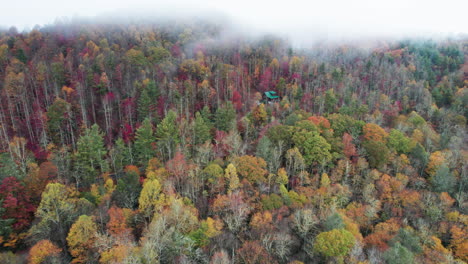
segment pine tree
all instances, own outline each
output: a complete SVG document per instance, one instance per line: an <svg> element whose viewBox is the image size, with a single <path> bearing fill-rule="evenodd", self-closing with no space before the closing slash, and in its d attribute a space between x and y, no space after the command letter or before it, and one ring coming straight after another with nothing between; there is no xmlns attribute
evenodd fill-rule
<svg viewBox="0 0 468 264"><path fill-rule="evenodd" d="M176 147L180 140L179 137L179 133L178 128L176 124L177 115L174 111L170 110L166 116L157 127L156 135L158 148L161 152L162 156L167 159L172 159L175 152Z"/></svg>
<svg viewBox="0 0 468 264"><path fill-rule="evenodd" d="M123 140L122 138L119 138L115 143L109 154L110 158L111 156L112 164L113 168L116 173L118 173L122 172L125 166L130 165L133 163L133 157L132 148L129 142L127 145Z"/></svg>
<svg viewBox="0 0 468 264"><path fill-rule="evenodd" d="M138 164L142 165L146 165L150 159L155 156L155 151L153 145L156 141L156 137L154 136L153 131L152 125L149 118L146 118L136 132L135 149L135 153Z"/></svg>
<svg viewBox="0 0 468 264"><path fill-rule="evenodd" d="M197 112L195 116L194 127L194 136L193 134L195 146L196 145L197 145L205 143L206 141L211 139L210 128L205 122L205 121L199 112Z"/></svg>
<svg viewBox="0 0 468 264"><path fill-rule="evenodd" d="M88 186L95 182L95 178L99 172L106 172L108 169L108 165L105 159L107 152L104 143L103 134L101 133L98 125L94 124L91 128L85 130L83 134L79 139L77 143L77 151L75 154L76 163L75 164L77 184L81 184Z"/></svg>
<svg viewBox="0 0 468 264"><path fill-rule="evenodd" d="M155 82L147 79L143 81L143 85L138 102L138 116L140 121L148 117L152 120L157 120L158 116L155 107L158 101L160 94L160 92Z"/></svg>
<svg viewBox="0 0 468 264"><path fill-rule="evenodd" d="M235 125L236 113L234 108L231 102L227 102L224 106L217 109L215 117L215 123L218 130L222 130L223 131L228 132L233 129Z"/></svg>

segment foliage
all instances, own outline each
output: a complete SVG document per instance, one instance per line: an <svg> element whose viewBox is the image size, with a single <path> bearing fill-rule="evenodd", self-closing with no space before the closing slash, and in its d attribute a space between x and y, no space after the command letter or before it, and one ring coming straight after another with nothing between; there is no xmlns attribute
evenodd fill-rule
<svg viewBox="0 0 468 264"><path fill-rule="evenodd" d="M108 169L108 165L104 158L108 152L104 146L103 134L101 133L97 124L94 124L91 128L87 128L79 139L77 143L77 151L75 155L76 162L75 167L77 171L77 176L76 178L78 183L83 185L88 186L95 182L95 178L99 172L106 172Z"/></svg>
<svg viewBox="0 0 468 264"><path fill-rule="evenodd" d="M90 216L85 215L81 215L75 223L71 227L67 237L67 241L69 248L69 252L74 258L72 263L88 263L92 258L92 251L96 237L97 228L96 225Z"/></svg>
<svg viewBox="0 0 468 264"><path fill-rule="evenodd" d="M351 249L355 242L354 237L349 231L342 229L333 229L333 230L321 233L316 236L314 243L314 251L329 257L345 256Z"/></svg>
<svg viewBox="0 0 468 264"><path fill-rule="evenodd" d="M140 127L136 130L135 143L134 148L135 146L135 151L136 157L141 163L141 165L147 164L150 159L154 157L156 153L154 149L154 144L156 140L153 134L153 130L152 125L149 118L145 118Z"/></svg>
<svg viewBox="0 0 468 264"><path fill-rule="evenodd" d="M37 264L46 263L52 259L54 258L58 258L60 253L63 251L51 242L52 241L46 240L42 240L38 242L30 249L28 263L33 264Z"/></svg>
<svg viewBox="0 0 468 264"><path fill-rule="evenodd" d="M383 257L386 262L386 263L391 264L407 264L414 263L414 257L413 253L403 246L398 242L395 245L385 252Z"/></svg>

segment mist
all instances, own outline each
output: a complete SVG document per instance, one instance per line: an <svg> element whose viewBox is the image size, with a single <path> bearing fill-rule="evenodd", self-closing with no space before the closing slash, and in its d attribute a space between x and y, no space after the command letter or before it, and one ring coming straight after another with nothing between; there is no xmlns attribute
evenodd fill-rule
<svg viewBox="0 0 468 264"><path fill-rule="evenodd" d="M0 27L7 28L14 26L20 31L29 31L37 25L42 27L59 22L63 23L80 21L106 23L126 23L140 21L145 19L154 22L171 20L176 21L191 18L208 19L220 24L233 35L238 34L252 37L268 34L272 34L285 38L298 48L307 47L313 43L334 42L345 42L407 38L427 38L466 37L468 26L465 18L468 5L464 0L450 0L442 2L417 0L413 1L398 0L392 1L371 1L367 0L347 1L336 0L326 1L301 1L297 0L283 1L224 1L204 0L198 1L178 0L169 2L144 0L126 1L112 1L108 0L98 1L85 0L69 2L65 5L61 0L29 1L12 1L3 4L4 13L0 18Z"/></svg>

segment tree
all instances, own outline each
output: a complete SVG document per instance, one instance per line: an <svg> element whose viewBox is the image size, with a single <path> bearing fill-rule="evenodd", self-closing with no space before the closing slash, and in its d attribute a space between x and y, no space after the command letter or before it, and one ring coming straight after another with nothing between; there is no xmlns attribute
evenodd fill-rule
<svg viewBox="0 0 468 264"><path fill-rule="evenodd" d="M2 180L7 177L9 177L13 175L17 176L21 175L16 164L9 153L0 153L0 180Z"/></svg>
<svg viewBox="0 0 468 264"><path fill-rule="evenodd" d="M0 198L3 202L0 204L4 211L2 219L14 219L12 226L15 231L20 231L29 226L33 219L34 213L36 208L31 202L30 196L28 194L25 190L25 188L16 178L12 177L6 177L2 182L0 186Z"/></svg>
<svg viewBox="0 0 468 264"><path fill-rule="evenodd" d="M10 233L13 231L12 226L12 225L15 221L15 219L6 217L5 214L6 209L2 207L0 207L0 241L4 241L6 239L5 238L9 237ZM0 199L0 204L3 204L3 200Z"/></svg>
<svg viewBox="0 0 468 264"><path fill-rule="evenodd" d="M349 231L342 229L334 229L330 231L324 232L317 235L315 239L314 246L314 251L328 257L334 257L345 256L351 249L355 243L355 239L353 235Z"/></svg>
<svg viewBox="0 0 468 264"><path fill-rule="evenodd" d="M376 141L380 142L385 143L388 136L388 134L383 128L376 124L368 123L363 126L363 137L365 141Z"/></svg>
<svg viewBox="0 0 468 264"><path fill-rule="evenodd" d="M147 218L151 218L159 207L160 201L161 185L157 179L147 179L144 183L139 199L139 209L142 214Z"/></svg>
<svg viewBox="0 0 468 264"><path fill-rule="evenodd" d="M160 94L160 92L156 84L153 80L146 79L142 81L142 88L138 102L138 110L137 108L138 116L140 121L145 120L143 119L148 118L151 120L157 120L158 116L157 112L155 107L158 101Z"/></svg>
<svg viewBox="0 0 468 264"><path fill-rule="evenodd" d="M201 115L199 111L195 114L194 127L194 135L193 133L194 140L194 144L197 145L205 143L207 140L211 140L210 128Z"/></svg>
<svg viewBox="0 0 468 264"><path fill-rule="evenodd" d="M348 158L350 158L354 156L357 156L357 151L355 146L352 141L353 141L353 139L351 135L347 133L345 133L344 132L342 141L343 147L343 151L344 155Z"/></svg>
<svg viewBox="0 0 468 264"><path fill-rule="evenodd" d="M70 111L71 105L64 100L60 98L56 98L53 104L48 107L47 112L47 128L50 136L52 140L55 144L65 143L65 137L66 129L64 132L64 128L66 119L66 114Z"/></svg>
<svg viewBox="0 0 468 264"><path fill-rule="evenodd" d="M73 222L79 212L76 201L70 197L71 195L70 190L65 185L58 183L49 183L42 194L42 200L36 212L36 218L40 221L30 229L30 234L34 240L38 241L44 239L48 239L57 244L61 247L65 246L66 233L69 227Z"/></svg>
<svg viewBox="0 0 468 264"><path fill-rule="evenodd" d="M41 194L46 186L49 182L55 180L58 174L58 168L51 162L48 161L41 163L39 167L34 163L29 163L29 171L27 175L24 180L28 194L30 195L32 199L36 200L40 199Z"/></svg>
<svg viewBox="0 0 468 264"><path fill-rule="evenodd" d="M262 245L257 241L246 241L242 246L242 247L237 250L237 255L240 261L240 263L249 264L270 264L277 263L268 253Z"/></svg>
<svg viewBox="0 0 468 264"><path fill-rule="evenodd" d="M98 125L94 123L91 128L87 128L78 140L77 145L77 150L75 154L75 158L76 162L75 167L77 171L76 175L77 185L82 184L88 186L95 182L95 178L99 172L106 172L108 169L108 165L105 159L107 152L104 143L103 134L101 133Z"/></svg>
<svg viewBox="0 0 468 264"><path fill-rule="evenodd" d="M300 149L306 165L310 166L316 163L322 165L326 165L332 158L330 151L332 146L321 136L315 132L307 132L303 131L297 133L293 136L293 140L296 146Z"/></svg>
<svg viewBox="0 0 468 264"><path fill-rule="evenodd" d="M141 126L137 129L136 134L136 139L134 144L135 146L135 154L139 164L143 165L147 164L149 160L155 156L155 152L153 144L155 143L156 139L153 134L153 131L150 119L146 117Z"/></svg>
<svg viewBox="0 0 468 264"><path fill-rule="evenodd" d="M54 263L58 262L59 260L58 258L62 250L55 245L49 240L42 240L38 242L30 249L28 260L28 263L31 264Z"/></svg>
<svg viewBox="0 0 468 264"><path fill-rule="evenodd" d="M128 227L127 223L126 214L127 216L125 209L120 208L115 206L112 206L108 211L109 216L109 220L106 226L109 233L116 238L121 237L125 238L131 234L131 228ZM129 211L127 208L127 212Z"/></svg>
<svg viewBox="0 0 468 264"><path fill-rule="evenodd" d="M304 170L305 166L305 161L302 155L297 147L293 147L295 148L289 149L286 153L286 163L289 176L290 175L295 175L300 171Z"/></svg>
<svg viewBox="0 0 468 264"><path fill-rule="evenodd" d="M238 157L233 160L233 164L234 164L237 171L242 177L248 180L252 183L264 182L266 181L265 176L267 172L265 168L266 168L266 162L261 158L256 157L247 155Z"/></svg>
<svg viewBox="0 0 468 264"><path fill-rule="evenodd" d="M383 257L387 264L409 264L414 263L414 257L413 253L403 246L398 242L397 243L384 253Z"/></svg>
<svg viewBox="0 0 468 264"><path fill-rule="evenodd" d="M455 225L450 229L451 236L450 247L454 250L454 255L459 258L463 261L468 261L468 238L467 240L468 235L466 231L466 228L461 228Z"/></svg>
<svg viewBox="0 0 468 264"><path fill-rule="evenodd" d="M325 108L327 113L332 113L336 107L338 100L336 97L333 89L330 89L326 91L325 96Z"/></svg>
<svg viewBox="0 0 468 264"><path fill-rule="evenodd" d="M430 156L427 165L426 170L425 170L428 175L431 176L435 175L438 170L446 161L444 156L442 152L440 151L434 151Z"/></svg>
<svg viewBox="0 0 468 264"><path fill-rule="evenodd" d="M412 141L407 137L400 131L393 128L390 132L388 139L388 146L389 148L394 150L399 153L403 153L405 154L410 152L412 148Z"/></svg>
<svg viewBox="0 0 468 264"><path fill-rule="evenodd" d="M267 112L266 112L264 104L260 104L255 107L256 108L252 111L252 115L254 123L258 126L260 126L264 124L267 120Z"/></svg>
<svg viewBox="0 0 468 264"><path fill-rule="evenodd" d="M139 179L138 170L136 167L129 165L131 166L127 166L126 170L122 178L120 178L117 182L116 190L112 193L112 199L116 202L119 207L129 208L132 209L136 207L141 189Z"/></svg>
<svg viewBox="0 0 468 264"><path fill-rule="evenodd" d="M239 188L240 182L239 184L239 179L237 173L236 167L234 165L230 163L227 167L225 171L225 177L228 181L229 185L228 191L231 192Z"/></svg>
<svg viewBox="0 0 468 264"><path fill-rule="evenodd" d="M444 164L438 168L438 169L434 176L430 177L429 179L432 186L432 189L436 192L447 192L452 194L455 190L455 187L457 182L455 177L448 167Z"/></svg>
<svg viewBox="0 0 468 264"><path fill-rule="evenodd" d="M234 128L235 126L236 113L234 108L231 102L229 100L225 105L217 109L215 116L215 124L217 129L223 131L228 132Z"/></svg>
<svg viewBox="0 0 468 264"><path fill-rule="evenodd" d="M176 120L177 119L177 115L174 111L170 110L166 116L157 127L156 134L157 144L160 151L163 157L170 160L175 152L175 149L180 140L179 137L179 133Z"/></svg>
<svg viewBox="0 0 468 264"><path fill-rule="evenodd" d="M96 238L97 232L97 227L91 217L86 215L81 215L75 223L71 227L67 237L68 249L70 253L74 258L71 263L88 263L95 258L93 249Z"/></svg>
<svg viewBox="0 0 468 264"><path fill-rule="evenodd" d="M126 143L124 141L122 138L118 138L109 153L113 168L115 173L121 173L125 167L133 163L133 157L132 146L130 142Z"/></svg>
<svg viewBox="0 0 468 264"><path fill-rule="evenodd" d="M341 229L345 227L342 217L337 213L336 212L327 217L323 224L324 230L326 231L330 231L334 229Z"/></svg>
<svg viewBox="0 0 468 264"><path fill-rule="evenodd" d="M387 147L384 142L369 140L371 141L366 141L362 144L366 151L369 163L369 165L375 168L379 168L387 163L390 155L389 149Z"/></svg>
<svg viewBox="0 0 468 264"><path fill-rule="evenodd" d="M421 246L421 242L415 231L410 228L401 228L398 233L392 240L393 244L399 243L407 249L416 254L420 254L423 250Z"/></svg>

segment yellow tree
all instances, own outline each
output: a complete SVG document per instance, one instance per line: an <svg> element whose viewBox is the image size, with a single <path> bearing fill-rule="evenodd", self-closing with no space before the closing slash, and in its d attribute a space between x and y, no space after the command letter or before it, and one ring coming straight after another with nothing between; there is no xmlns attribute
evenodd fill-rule
<svg viewBox="0 0 468 264"><path fill-rule="evenodd" d="M236 168L232 163L230 164L229 164L225 170L225 178L228 180L229 184L229 188L228 190L230 194L231 192L239 187L239 180Z"/></svg>
<svg viewBox="0 0 468 264"><path fill-rule="evenodd" d="M74 258L71 263L87 263L93 259L93 249L96 238L97 227L93 220L91 216L81 215L76 222L72 225L68 234L67 239L70 253Z"/></svg>
<svg viewBox="0 0 468 264"><path fill-rule="evenodd" d="M154 213L157 209L160 202L161 185L157 179L148 179L143 183L143 188L140 194L139 201L139 209L144 216L150 218L154 215Z"/></svg>
<svg viewBox="0 0 468 264"><path fill-rule="evenodd" d="M428 164L425 171L431 176L434 176L441 165L445 163L446 161L444 156L442 152L438 151L435 151L430 155Z"/></svg>
<svg viewBox="0 0 468 264"><path fill-rule="evenodd" d="M31 249L29 253L28 263L31 264L38 264L42 263L47 259L58 257L62 250L55 245L49 240L42 240L38 242L31 248Z"/></svg>
<svg viewBox="0 0 468 264"><path fill-rule="evenodd" d="M260 125L264 124L267 120L267 112L266 112L264 104L259 104L261 105L256 106L252 113L253 121L254 119L255 124L259 126Z"/></svg>

